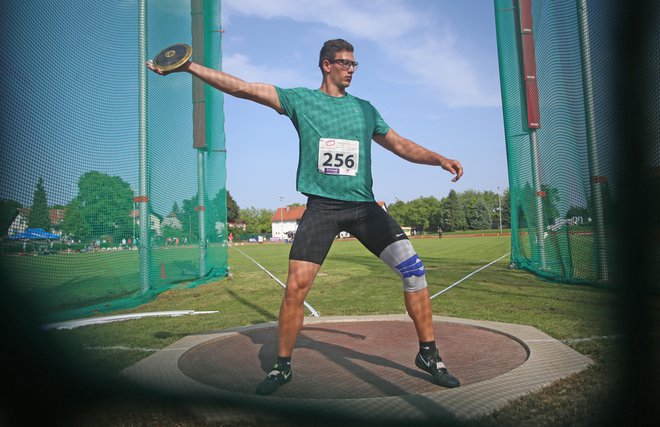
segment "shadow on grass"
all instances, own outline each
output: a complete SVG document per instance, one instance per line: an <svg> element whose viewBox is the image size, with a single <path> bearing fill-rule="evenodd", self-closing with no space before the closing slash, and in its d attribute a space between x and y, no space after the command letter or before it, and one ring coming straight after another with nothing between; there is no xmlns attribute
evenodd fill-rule
<svg viewBox="0 0 660 427"><path fill-rule="evenodd" d="M256 312L264 318L262 321L274 321L278 319L277 315L254 303L241 296L235 292L230 289L226 289L227 293L235 300L246 307Z"/></svg>

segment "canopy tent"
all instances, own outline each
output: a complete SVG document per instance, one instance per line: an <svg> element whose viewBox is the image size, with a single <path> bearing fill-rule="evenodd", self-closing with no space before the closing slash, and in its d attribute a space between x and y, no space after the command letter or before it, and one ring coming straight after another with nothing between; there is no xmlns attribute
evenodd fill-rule
<svg viewBox="0 0 660 427"><path fill-rule="evenodd" d="M14 235L10 237L11 239L24 240L49 240L60 239L61 236L47 231L42 228L28 228L21 233Z"/></svg>

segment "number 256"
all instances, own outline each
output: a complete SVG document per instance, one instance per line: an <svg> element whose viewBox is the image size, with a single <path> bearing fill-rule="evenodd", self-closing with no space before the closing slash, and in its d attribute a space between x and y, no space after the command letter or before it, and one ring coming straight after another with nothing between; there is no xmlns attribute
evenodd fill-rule
<svg viewBox="0 0 660 427"><path fill-rule="evenodd" d="M323 153L325 160L322 166L336 167L340 167L345 166L348 168L353 168L355 164L354 155L350 154L344 158L344 153L337 153L333 155L333 153L329 153L325 152L327 153Z"/></svg>

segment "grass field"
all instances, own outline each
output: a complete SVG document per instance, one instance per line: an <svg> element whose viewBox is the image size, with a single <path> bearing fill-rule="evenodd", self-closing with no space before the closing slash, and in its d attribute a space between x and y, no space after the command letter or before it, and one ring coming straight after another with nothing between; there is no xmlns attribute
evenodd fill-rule
<svg viewBox="0 0 660 427"><path fill-rule="evenodd" d="M433 300L433 312L437 315L531 325L562 341L595 362L589 369L515 402L497 413L469 423L476 426L497 425L593 425L599 420L606 420L614 413L618 396L616 384L620 379L622 357L619 346L623 330L618 292L610 289L544 282L529 273L509 269L507 256ZM283 288L244 255L249 255L282 281L286 280L288 247L284 244L245 245L229 248L230 278L209 283L190 289L182 286L163 293L156 300L130 311L143 312L190 309L200 311L218 310L215 314L171 318L167 317L150 318L64 330L50 330L47 335L54 345L53 351L76 367L77 371L104 381L113 381L122 369L187 335L276 320ZM390 269L355 241L336 242L306 300L323 316L405 313L400 281ZM474 237L413 240L413 244L425 263L430 290L432 295L509 252L509 236ZM292 422L270 417L268 422L249 417L234 419L233 424L215 424L195 416L187 407L164 406L154 402L142 404L119 400L118 406L106 405L87 409L78 415L82 426L93 419L96 425L197 425L272 426L288 425Z"/></svg>
<svg viewBox="0 0 660 427"><path fill-rule="evenodd" d="M0 256L0 269L5 275L7 282L12 284L17 293L39 307L45 321L65 320L59 318L78 309L83 313L93 311L84 308L112 302L116 306L121 304L120 299L124 298L123 306L133 306L150 298L140 295L139 251L130 250L81 253L61 253L44 256ZM153 247L151 255L151 287L154 295L177 283L194 280L199 276L199 246ZM226 247L219 244L209 244L206 253L219 264L225 266ZM77 312L74 317L81 317Z"/></svg>

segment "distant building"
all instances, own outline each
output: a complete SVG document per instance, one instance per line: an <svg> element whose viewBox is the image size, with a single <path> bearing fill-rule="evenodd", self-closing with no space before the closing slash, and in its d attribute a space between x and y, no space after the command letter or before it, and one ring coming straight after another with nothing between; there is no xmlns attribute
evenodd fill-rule
<svg viewBox="0 0 660 427"><path fill-rule="evenodd" d="M307 206L292 206L288 207L278 208L272 217L272 237L277 238L284 239L288 238L288 234L293 234L297 231L298 225Z"/></svg>
<svg viewBox="0 0 660 427"><path fill-rule="evenodd" d="M59 235L61 231L61 226L63 222L66 213L66 209L49 209L49 218L51 227L51 231Z"/></svg>
<svg viewBox="0 0 660 427"><path fill-rule="evenodd" d="M7 233L7 237L11 237L25 231L28 227L29 216L31 209L27 206L22 208L18 208L15 216L8 228ZM66 209L49 209L49 217L50 227L48 231L57 234L61 234L61 225L64 219L66 213Z"/></svg>
<svg viewBox="0 0 660 427"><path fill-rule="evenodd" d="M162 231L161 226L162 226L160 218L152 212L149 216L150 229L154 232L156 236L162 236ZM140 214L139 209L133 209L129 215L135 223L136 227L140 225Z"/></svg>
<svg viewBox="0 0 660 427"><path fill-rule="evenodd" d="M25 208L17 209L16 214L14 218L8 228L7 233L7 237L12 237L21 233L25 231L28 227L28 217L25 212ZM29 216L29 209L28 214Z"/></svg>
<svg viewBox="0 0 660 427"><path fill-rule="evenodd" d="M176 214L172 213L170 213L166 218L165 217L161 223L162 228L163 227L168 227L180 230L182 230L182 224L180 220L176 217Z"/></svg>
<svg viewBox="0 0 660 427"><path fill-rule="evenodd" d="M277 208L272 217L272 236L278 238L283 239L287 238L290 234L295 234L303 214L306 209L306 206L296 206L292 207ZM350 237L350 234L342 231L338 237L345 238ZM386 204L381 201L377 204L387 211Z"/></svg>

